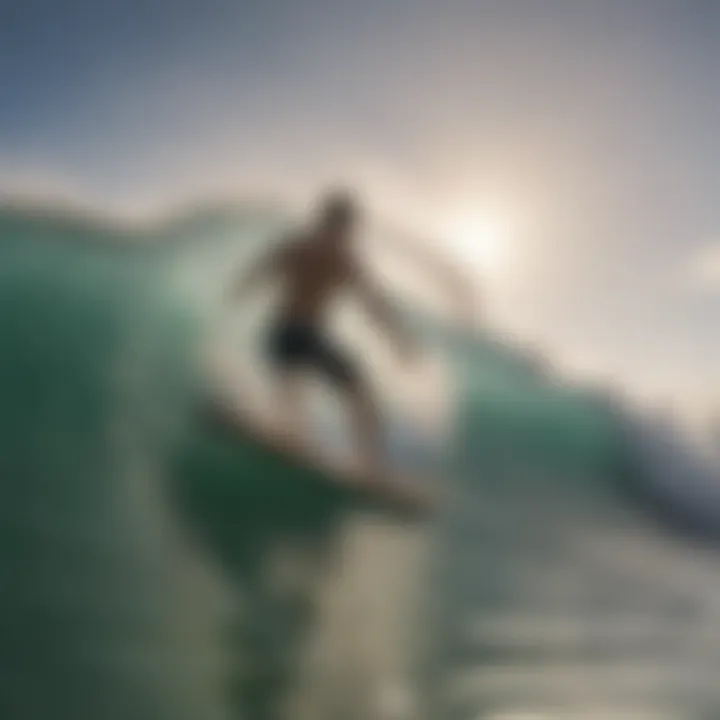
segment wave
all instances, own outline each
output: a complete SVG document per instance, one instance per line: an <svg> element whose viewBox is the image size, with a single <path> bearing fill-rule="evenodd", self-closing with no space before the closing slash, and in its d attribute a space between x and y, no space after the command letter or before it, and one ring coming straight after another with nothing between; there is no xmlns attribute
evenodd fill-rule
<svg viewBox="0 0 720 720"><path fill-rule="evenodd" d="M519 665L547 660L553 640L524 637L521 653L505 635L490 646L488 625L501 629L500 605L518 622L540 621L555 607L576 620L581 610L595 617L587 643L597 642L614 609L625 619L643 592L652 592L655 621L677 600L672 573L685 579L685 598L709 624L705 593L715 561L692 576L677 529L712 536L720 526L715 467L672 431L594 388L576 387L553 373L548 363L498 338L463 335L412 309L413 320L445 353L454 373L455 432L448 448L396 415L393 448L403 462L441 467L450 491L437 523L426 531L363 515L356 497L329 489L247 445L227 442L196 421L195 406L205 386L203 349L216 328L217 292L230 267L286 221L275 209L222 205L178 214L152 226L134 227L67 212L6 206L0 209L0 314L4 349L0 357L0 466L0 542L2 666L15 668L0 684L0 701L21 717L101 718L111 710L126 718L282 717L282 702L316 717L347 702L362 717L373 717L377 695L403 696L406 684L423 689L427 706L440 703L439 679L458 676L459 657L481 657L489 674L503 651ZM520 673L509 689L533 707L568 693L563 674L537 688ZM483 701L465 700L477 707L504 707L503 690L484 678ZM563 573L596 595L579 606ZM486 634L480 646L467 647L467 621ZM643 559L628 569L612 554L620 548ZM595 668L589 644L567 656ZM609 594L586 574L590 571L621 589ZM617 642L613 650L637 658L643 648ZM426 601L438 611L431 622L418 622ZM661 547L668 551L664 572L653 565ZM350 628L363 651L344 649ZM344 574L333 573L338 553L346 558ZM394 598L382 610L376 598ZM248 342L243 328L235 342ZM426 671L434 681L416 681ZM697 697L713 695L704 685ZM450 717L443 706L434 717Z"/></svg>
<svg viewBox="0 0 720 720"><path fill-rule="evenodd" d="M216 296L229 265L283 219L274 214L228 207L174 217L151 228L132 228L66 213L9 208L0 211L0 316L5 350L0 358L2 481L0 485L0 581L5 589L0 603L1 665L9 670L0 684L0 704L21 718L69 717L197 718L270 717L284 702L313 709L325 694L321 689L293 692L310 629L323 630L316 605L348 584L323 582L340 546L356 547L384 530L346 521L367 507L347 490L335 489L247 444L224 440L199 421L196 410L206 388L202 352L214 314ZM333 638L320 655L326 671L348 672L339 641ZM276 566L290 563L297 578L278 581ZM354 600L340 594L331 603L352 614ZM386 558L400 542L402 537L383 542ZM356 687L352 693L356 707L369 693ZM376 628L377 644L388 634Z"/></svg>

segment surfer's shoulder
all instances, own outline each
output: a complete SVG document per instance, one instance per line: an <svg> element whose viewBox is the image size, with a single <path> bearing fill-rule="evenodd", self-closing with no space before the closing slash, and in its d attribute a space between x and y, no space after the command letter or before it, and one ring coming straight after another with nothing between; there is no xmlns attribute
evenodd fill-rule
<svg viewBox="0 0 720 720"><path fill-rule="evenodd" d="M300 231L289 231L279 236L277 246L280 249L284 252L293 252L307 245L309 239L307 233Z"/></svg>
<svg viewBox="0 0 720 720"><path fill-rule="evenodd" d="M291 263L298 260L305 252L308 247L310 239L307 233L299 232L291 232L281 237L278 247L279 254L283 261Z"/></svg>

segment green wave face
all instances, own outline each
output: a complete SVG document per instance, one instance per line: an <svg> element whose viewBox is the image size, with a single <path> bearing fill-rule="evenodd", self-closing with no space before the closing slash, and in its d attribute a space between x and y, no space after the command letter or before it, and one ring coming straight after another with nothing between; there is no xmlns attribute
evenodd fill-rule
<svg viewBox="0 0 720 720"><path fill-rule="evenodd" d="M1 622L3 679L0 683L0 707L7 718L220 718L228 716L222 700L222 653L212 640L222 592L218 581L213 589L183 557L183 542L163 497L174 430L154 416L167 404L170 413L184 402L186 368L182 367L182 319L167 312L157 285L162 263L152 254L120 246L127 239L75 219L32 216L8 211L0 219L0 311L4 350L0 356L2 488L0 492Z"/></svg>
<svg viewBox="0 0 720 720"><path fill-rule="evenodd" d="M425 327L447 349L456 374L456 431L443 480L448 491L435 521L422 528L373 512L358 496L328 486L323 479L246 443L227 440L199 422L196 411L203 387L202 348L212 323L219 282L230 265L282 222L274 213L223 207L193 214L144 232L67 215L0 210L0 469L0 715L3 719L140 720L239 718L415 718L542 717L710 718L720 702L716 687L716 557L670 534L630 499L627 449L612 409L598 396L551 378L533 359L489 338L450 337L442 328Z"/></svg>
<svg viewBox="0 0 720 720"><path fill-rule="evenodd" d="M0 491L0 666L0 715L9 720L122 718L141 720L281 717L338 702L376 702L365 686L330 694L317 688L314 679L334 670L347 679L352 661L333 638L321 652L321 669L300 683L310 640L326 631L319 607L328 600L343 613L354 612L346 577L328 584L337 554L381 530L348 525L347 518L367 507L362 499L330 485L322 478L249 444L223 438L199 422L196 411L205 385L200 360L221 276L229 263L279 223L273 215L218 208L144 231L119 228L73 216L4 209L0 214L0 312L4 351L0 355L2 485ZM284 580L283 565L291 567L291 580ZM376 622L378 639L388 635Z"/></svg>
<svg viewBox="0 0 720 720"><path fill-rule="evenodd" d="M450 338L458 379L454 490L439 521L433 581L435 646L428 679L430 716L448 718L609 718L690 719L714 716L720 707L716 678L720 664L718 648L718 558L716 546L699 541L705 531L718 531L717 494L695 480L691 465L675 455L665 436L648 434L645 458L639 457L628 418L610 395L566 383L536 358L487 339Z"/></svg>

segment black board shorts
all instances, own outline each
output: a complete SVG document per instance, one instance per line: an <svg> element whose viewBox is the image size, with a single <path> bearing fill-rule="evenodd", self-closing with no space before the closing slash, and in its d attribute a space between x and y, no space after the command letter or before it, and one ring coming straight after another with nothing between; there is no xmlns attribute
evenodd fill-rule
<svg viewBox="0 0 720 720"><path fill-rule="evenodd" d="M350 389L357 385L359 377L358 369L354 360L350 355L332 343L319 328L313 325L290 320L281 320L272 325L268 334L267 350L270 361L274 369L282 371L305 370L314 370L338 386Z"/></svg>

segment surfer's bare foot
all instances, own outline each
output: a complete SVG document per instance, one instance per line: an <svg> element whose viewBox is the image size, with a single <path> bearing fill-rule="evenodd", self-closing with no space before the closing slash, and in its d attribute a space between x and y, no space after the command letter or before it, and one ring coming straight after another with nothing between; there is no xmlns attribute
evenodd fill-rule
<svg viewBox="0 0 720 720"><path fill-rule="evenodd" d="M366 477L368 482L372 484L378 484L391 481L392 475L392 469L385 459L379 458L365 457L361 462L361 468Z"/></svg>
<svg viewBox="0 0 720 720"><path fill-rule="evenodd" d="M389 497L393 497L402 504L415 507L419 509L428 508L433 505L429 494L411 481L401 476L387 462L377 461L367 466L367 482L371 488L375 488Z"/></svg>
<svg viewBox="0 0 720 720"><path fill-rule="evenodd" d="M307 456L311 453L307 437L293 428L282 425L280 427L276 427L275 430L278 438L288 451L295 453L302 456Z"/></svg>

